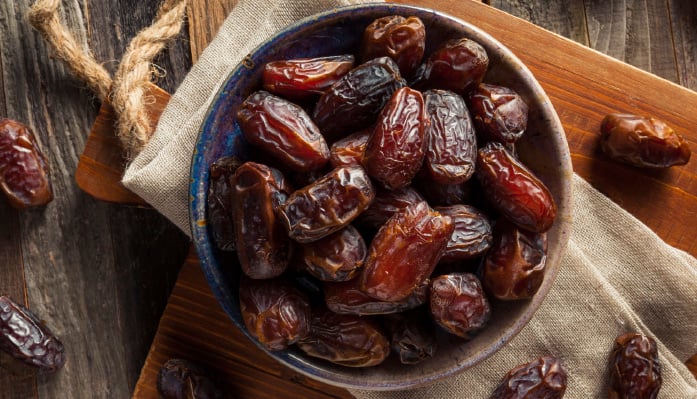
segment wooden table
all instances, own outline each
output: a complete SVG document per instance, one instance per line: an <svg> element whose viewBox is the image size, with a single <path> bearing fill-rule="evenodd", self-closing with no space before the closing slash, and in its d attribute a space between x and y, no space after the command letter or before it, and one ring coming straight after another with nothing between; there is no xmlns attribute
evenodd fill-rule
<svg viewBox="0 0 697 399"><path fill-rule="evenodd" d="M78 190L72 175L99 104L51 56L44 43L22 18L31 0L0 2L0 114L28 123L36 130L40 143L49 155L56 198L46 209L17 212L0 199L0 290L29 306L56 331L70 352L67 366L57 375L38 375L0 353L0 398L126 398L133 392L159 320L188 248L187 239L153 210L100 203ZM491 0L491 5L686 87L697 90L697 5L691 0L651 0L642 2L593 0L536 1L532 0ZM158 3L135 0L78 0L64 3L64 17L75 34L112 71L131 37L153 19ZM156 62L168 73L157 84L173 92L212 34L205 25L197 24L205 14L212 19L224 16L236 0L192 0L190 10L191 25ZM664 227L666 237L694 254L696 244L682 242ZM250 369L249 385L265 379L264 373ZM312 391L318 397L346 397L344 391L326 391L322 394ZM265 395L244 397L284 397L270 386ZM441 7L469 0L433 0ZM697 201L693 192L688 200ZM629 209L641 213L646 209Z"/></svg>

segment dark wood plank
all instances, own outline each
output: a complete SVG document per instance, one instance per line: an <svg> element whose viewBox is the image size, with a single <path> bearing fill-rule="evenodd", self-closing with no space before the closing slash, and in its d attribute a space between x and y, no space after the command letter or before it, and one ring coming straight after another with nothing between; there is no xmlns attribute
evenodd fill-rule
<svg viewBox="0 0 697 399"><path fill-rule="evenodd" d="M697 2L690 0L669 0L670 10L670 18L673 35L675 54L677 64L679 83L696 91L697 88Z"/></svg>
<svg viewBox="0 0 697 399"><path fill-rule="evenodd" d="M197 22L189 24L189 37L192 38L191 43L191 52L192 58L195 62L208 44L212 40L225 19L229 13L239 1L237 0L209 0L204 2L200 1L190 1L187 8L188 20ZM205 23L197 23L201 21L208 21Z"/></svg>

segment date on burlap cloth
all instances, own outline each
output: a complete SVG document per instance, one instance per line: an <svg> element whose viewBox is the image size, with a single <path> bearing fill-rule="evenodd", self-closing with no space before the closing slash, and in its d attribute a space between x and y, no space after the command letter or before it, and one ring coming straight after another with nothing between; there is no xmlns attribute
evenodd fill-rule
<svg viewBox="0 0 697 399"><path fill-rule="evenodd" d="M573 182L574 198L573 227L570 241L560 272L552 289L532 320L512 342L483 363L455 377L418 390L385 393L352 391L357 398L487 398L503 375L514 366L545 354L560 356L570 373L566 398L582 399L607 397L608 357L614 338L621 333L636 331L654 337L658 342L664 382L659 397L666 399L697 398L697 382L682 362L697 351L697 260L688 254L667 245L640 222L594 189L576 175ZM150 142L131 164L124 178L124 184L164 214L184 231L189 232L188 211L188 190L191 156L199 128L214 94L237 63L260 42L288 24L306 16L331 7L353 3L347 0L309 0L301 2L286 0L242 0L232 12L218 34L170 101Z"/></svg>

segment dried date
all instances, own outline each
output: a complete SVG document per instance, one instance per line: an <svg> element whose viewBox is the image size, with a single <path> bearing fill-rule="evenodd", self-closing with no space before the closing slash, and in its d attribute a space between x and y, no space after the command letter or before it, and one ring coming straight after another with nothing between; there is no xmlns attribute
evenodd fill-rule
<svg viewBox="0 0 697 399"><path fill-rule="evenodd" d="M329 148L324 138L315 124L302 108L286 100L264 91L258 91L249 96L238 109L237 118L241 129L246 140L271 155L285 166L299 172L307 172L322 168L329 161Z"/></svg>
<svg viewBox="0 0 697 399"><path fill-rule="evenodd" d="M205 370L196 364L188 360L175 358L169 360L163 364L158 373L157 378L157 390L163 399L222 399L222 393L215 385L208 376Z"/></svg>
<svg viewBox="0 0 697 399"><path fill-rule="evenodd" d="M235 218L232 212L232 179L237 168L240 164L239 159L232 157L222 157L214 162L210 168L210 182L207 199L207 220L210 227L212 238L217 248L226 251L235 251L235 239L234 228Z"/></svg>
<svg viewBox="0 0 697 399"><path fill-rule="evenodd" d="M313 313L310 328L310 335L296 344L300 349L310 356L324 359L337 364L349 367L366 367L375 366L383 362L390 353L390 344L388 339L377 325L369 319L353 315L340 315L324 309Z"/></svg>
<svg viewBox="0 0 697 399"><path fill-rule="evenodd" d="M658 358L657 344L654 339L635 333L626 333L616 338L611 356L611 367L609 399L655 399L662 385L661 368Z"/></svg>
<svg viewBox="0 0 697 399"><path fill-rule="evenodd" d="M349 225L339 231L312 243L301 244L303 263L308 272L323 281L345 281L353 278L360 272L367 254L367 247L363 238L356 228Z"/></svg>
<svg viewBox="0 0 697 399"><path fill-rule="evenodd" d="M492 229L491 225L485 215L474 207L466 205L454 205L446 207L436 207L433 209L441 214L450 217L455 225L453 233L441 258L441 262L451 262L474 258L486 252L489 248L493 240Z"/></svg>
<svg viewBox="0 0 697 399"><path fill-rule="evenodd" d="M235 231L237 255L242 269L247 276L260 279L276 277L283 273L287 267L290 257L290 243L282 223L276 215L276 210L287 197L287 188L285 180L279 171L265 165L253 162L246 162L236 170L233 180L232 199L232 207L236 220L234 227Z"/></svg>
<svg viewBox="0 0 697 399"><path fill-rule="evenodd" d="M406 85L399 72L397 65L389 57L382 57L367 62L356 67L334 84L321 96L314 109L313 118L322 133L329 142L333 142L340 138L343 133L357 131L372 125L381 110L396 90Z"/></svg>
<svg viewBox="0 0 697 399"><path fill-rule="evenodd" d="M330 148L330 164L334 167L353 165L362 165L362 160L369 137L372 129L365 129L343 138L335 142Z"/></svg>
<svg viewBox="0 0 697 399"><path fill-rule="evenodd" d="M282 279L255 280L243 277L240 281L239 290L240 312L249 333L253 336L267 349L273 351L286 349L290 345L307 336L309 332L311 312L308 298L291 283Z"/></svg>
<svg viewBox="0 0 697 399"><path fill-rule="evenodd" d="M528 168L515 158L499 142L491 142L478 150L476 175L484 191L486 197L492 205L508 219L523 229L535 232L544 232L552 226L556 215L556 205L549 190Z"/></svg>
<svg viewBox="0 0 697 399"><path fill-rule="evenodd" d="M428 59L417 69L415 81L412 86L420 90L433 89L440 89L449 90L462 95L466 94L475 88L483 79L489 64L489 58L484 48L478 43L467 38L462 38L449 41L432 53Z"/></svg>
<svg viewBox="0 0 697 399"><path fill-rule="evenodd" d="M21 209L48 204L53 198L52 188L50 183L47 159L38 146L33 133L29 127L19 122L10 119L2 118L0 122L0 187L14 208Z"/></svg>
<svg viewBox="0 0 697 399"><path fill-rule="evenodd" d="M354 57L350 55L332 56L286 60L269 62L264 67L262 78L262 85L265 90L280 96L295 100L302 100L319 96L354 67Z"/></svg>
<svg viewBox="0 0 697 399"><path fill-rule="evenodd" d="M55 372L63 366L66 360L66 356L64 346L48 327L41 322L31 311L16 303L9 296L1 295L0 300L0 349L26 364L37 368L45 372Z"/></svg>
<svg viewBox="0 0 697 399"><path fill-rule="evenodd" d="M547 255L547 239L545 233L534 233L523 230L506 220L498 220L494 228L494 241L492 247L486 254L483 267L482 280L484 285L489 293L502 300L512 300L532 298L538 290L544 279Z"/></svg>
<svg viewBox="0 0 697 399"><path fill-rule="evenodd" d="M529 363L519 365L508 372L489 399L560 399L564 396L567 385L567 373L560 360L552 356L543 356Z"/></svg>
<svg viewBox="0 0 697 399"><path fill-rule="evenodd" d="M431 275L453 232L454 225L451 219L431 210L426 202L420 202L409 206L394 214L380 229L371 243L368 256L361 277L361 290L373 298L385 301L399 301L407 297Z"/></svg>
<svg viewBox="0 0 697 399"><path fill-rule="evenodd" d="M424 304L428 299L428 291L429 281L427 280L420 285L408 296L401 300L392 302L377 300L365 294L360 288L358 279L337 283L328 283L324 285L324 294L326 305L331 311L341 314L367 315L390 314L401 312Z"/></svg>
<svg viewBox="0 0 697 399"><path fill-rule="evenodd" d="M398 66L401 74L407 78L412 76L420 64L424 54L426 41L425 27L422 21L417 17L407 17L393 15L376 19L364 31L361 47L361 58L363 62L376 58L386 56L394 60Z"/></svg>
<svg viewBox="0 0 697 399"><path fill-rule="evenodd" d="M382 188L377 188L375 198L371 205L358 217L357 223L367 228L377 230L393 216L397 212L405 208L410 205L424 201L424 198L414 189L408 186L397 190L389 190Z"/></svg>
<svg viewBox="0 0 697 399"><path fill-rule="evenodd" d="M507 87L482 83L469 95L469 106L477 132L480 136L482 142L497 141L504 143L513 143L521 137L527 128L528 112L528 106L519 94Z"/></svg>
<svg viewBox="0 0 697 399"><path fill-rule="evenodd" d="M390 332L390 339L392 352L396 354L402 364L416 364L434 355L438 347L436 336L435 326L429 314L422 307L411 311L390 316L387 321L388 328Z"/></svg>
<svg viewBox="0 0 697 399"><path fill-rule="evenodd" d="M441 184L460 184L468 180L474 174L477 152L477 146L475 133L468 109L462 97L452 92L443 90L431 90L424 93L425 104L430 123L425 130L426 144L424 167L432 179Z"/></svg>
<svg viewBox="0 0 697 399"><path fill-rule="evenodd" d="M485 295L481 283L474 274L466 273L451 273L453 274L442 275L432 279L430 289L430 311L435 321L445 330L458 336L469 339L477 331L484 327L489 320L491 312L490 304Z"/></svg>
<svg viewBox="0 0 697 399"><path fill-rule="evenodd" d="M688 143L678 134L661 120L629 114L610 114L605 117L601 125L601 131L600 144L603 151L613 159L638 167L657 168L664 168L676 165L684 165L690 160L691 152Z"/></svg>
<svg viewBox="0 0 697 399"><path fill-rule="evenodd" d="M363 164L370 176L381 183L387 188L393 190L408 186L421 167L425 154L424 130L428 122L422 95L418 91L405 87L396 91L381 113L370 137L367 143L363 159Z"/></svg>
<svg viewBox="0 0 697 399"><path fill-rule="evenodd" d="M337 168L314 183L292 193L288 199L281 207L281 216L290 237L299 242L304 243L316 241L337 231L350 223L364 210L368 207L374 198L375 193L370 179L362 167L353 165Z"/></svg>

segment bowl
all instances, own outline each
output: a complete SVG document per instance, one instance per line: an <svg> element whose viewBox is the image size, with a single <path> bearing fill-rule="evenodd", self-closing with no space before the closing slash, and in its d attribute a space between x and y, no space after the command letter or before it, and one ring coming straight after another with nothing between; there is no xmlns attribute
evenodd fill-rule
<svg viewBox="0 0 697 399"><path fill-rule="evenodd" d="M434 357L413 366L402 365L392 356L379 366L364 368L348 368L310 357L293 347L285 351L267 352L276 360L302 374L332 385L353 389L392 390L411 388L427 384L454 375L481 362L506 345L529 321L548 293L559 270L561 259L569 237L570 225L572 171L568 147L562 125L546 94L528 69L515 55L485 32L469 23L433 10L394 4L368 4L335 9L308 18L293 24L260 45L235 68L215 97L201 128L193 156L190 191L190 213L193 238L208 282L222 307L234 323L253 342L263 349L248 333L241 318L237 295L239 272L230 256L215 249L206 221L206 204L210 165L221 156L234 155L244 159L248 149L235 119L236 109L247 96L259 88L263 65L272 60L354 53L365 27L374 19L389 15L417 16L425 23L427 34L426 55L446 39L464 36L479 42L489 54L490 66L484 81L511 87L525 99L529 106L529 129L516 146L519 156L549 188L558 206L558 215L554 225L548 232L548 255L545 279L535 296L530 300L507 302L492 301L492 317L488 326L469 341L446 334L439 335L439 349Z"/></svg>

